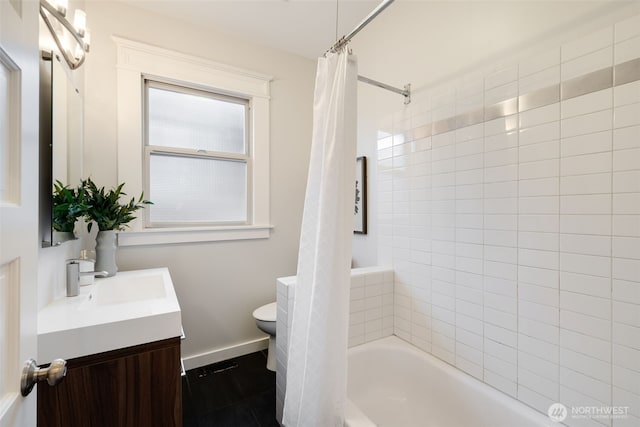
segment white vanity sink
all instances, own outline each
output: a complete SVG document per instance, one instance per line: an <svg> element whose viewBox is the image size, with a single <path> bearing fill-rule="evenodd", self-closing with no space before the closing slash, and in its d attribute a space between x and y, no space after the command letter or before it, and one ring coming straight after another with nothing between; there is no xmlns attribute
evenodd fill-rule
<svg viewBox="0 0 640 427"><path fill-rule="evenodd" d="M167 268L119 272L114 277L97 279L94 285L80 287L80 295L73 297L61 297L43 308L38 315L38 360L51 360L55 358L69 359L174 337L181 335L181 313L171 278Z"/></svg>

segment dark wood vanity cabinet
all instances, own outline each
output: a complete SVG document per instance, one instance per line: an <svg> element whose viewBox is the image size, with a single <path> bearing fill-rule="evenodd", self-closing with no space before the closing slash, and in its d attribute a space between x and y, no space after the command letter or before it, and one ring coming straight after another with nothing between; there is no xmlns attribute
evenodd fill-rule
<svg viewBox="0 0 640 427"><path fill-rule="evenodd" d="M44 382L37 385L38 399L38 427L182 427L182 404L180 364L180 337L169 339L69 360L67 362L68 371L66 376L59 385L51 387Z"/></svg>

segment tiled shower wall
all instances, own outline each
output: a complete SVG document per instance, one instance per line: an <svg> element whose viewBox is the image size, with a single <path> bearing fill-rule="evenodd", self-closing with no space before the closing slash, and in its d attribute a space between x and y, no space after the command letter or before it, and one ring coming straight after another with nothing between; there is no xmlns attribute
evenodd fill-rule
<svg viewBox="0 0 640 427"><path fill-rule="evenodd" d="M348 347L350 347L393 335L394 283L394 274L392 270L386 267L353 268L351 272L350 297L349 333ZM296 276L277 279L277 309L276 352L276 416L278 421L282 421L286 383L286 376L288 337L293 313L293 300L295 292Z"/></svg>
<svg viewBox="0 0 640 427"><path fill-rule="evenodd" d="M414 93L414 102L382 123L378 142L379 262L395 268L395 334L496 388L545 413L552 403L561 402L568 406L629 406L626 419L567 419L568 425L640 426L640 15L486 75L467 76L423 94Z"/></svg>

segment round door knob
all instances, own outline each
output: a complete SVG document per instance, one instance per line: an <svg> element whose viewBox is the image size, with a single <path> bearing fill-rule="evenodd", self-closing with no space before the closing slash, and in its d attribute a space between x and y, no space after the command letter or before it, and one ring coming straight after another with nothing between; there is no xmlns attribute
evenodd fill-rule
<svg viewBox="0 0 640 427"><path fill-rule="evenodd" d="M26 397L32 390L35 384L40 381L46 380L49 385L53 386L59 383L66 375L67 370L66 365L66 361L62 359L56 359L46 368L42 368L38 367L34 359L30 359L25 362L21 377L21 394Z"/></svg>

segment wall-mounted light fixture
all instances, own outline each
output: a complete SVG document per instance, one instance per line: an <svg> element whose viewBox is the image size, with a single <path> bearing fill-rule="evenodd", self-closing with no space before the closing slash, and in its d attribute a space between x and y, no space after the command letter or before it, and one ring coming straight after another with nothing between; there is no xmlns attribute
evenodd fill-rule
<svg viewBox="0 0 640 427"><path fill-rule="evenodd" d="M68 4L68 0L51 0L53 4L47 0L40 0L40 13L54 40L69 67L73 70L81 66L85 59L86 54L90 49L90 33L86 26L86 13L79 9L75 10L73 26L66 18ZM52 16L56 20L51 20Z"/></svg>

